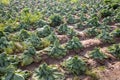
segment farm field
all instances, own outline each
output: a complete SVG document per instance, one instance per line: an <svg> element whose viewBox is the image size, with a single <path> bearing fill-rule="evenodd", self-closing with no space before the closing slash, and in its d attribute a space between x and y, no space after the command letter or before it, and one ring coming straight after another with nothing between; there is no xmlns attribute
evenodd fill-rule
<svg viewBox="0 0 120 80"><path fill-rule="evenodd" d="M120 0L0 0L0 80L120 80Z"/></svg>

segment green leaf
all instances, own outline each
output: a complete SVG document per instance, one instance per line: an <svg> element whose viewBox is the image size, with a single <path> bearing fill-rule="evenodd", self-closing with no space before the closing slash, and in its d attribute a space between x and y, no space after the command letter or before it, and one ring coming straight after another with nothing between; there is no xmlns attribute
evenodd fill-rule
<svg viewBox="0 0 120 80"><path fill-rule="evenodd" d="M109 47L108 48L109 52L116 57L120 59L120 44L117 44L113 45Z"/></svg>
<svg viewBox="0 0 120 80"><path fill-rule="evenodd" d="M101 52L99 48L95 48L92 52L91 50L90 57L95 59L98 60L103 60L107 58L108 58L105 54Z"/></svg>
<svg viewBox="0 0 120 80"><path fill-rule="evenodd" d="M80 38L74 37L69 41L67 42L66 47L67 49L72 50L82 49L83 47L82 43L81 43L79 39Z"/></svg>
<svg viewBox="0 0 120 80"><path fill-rule="evenodd" d="M36 69L34 74L35 74L34 78L38 80L64 80L64 74L60 72L59 71L57 67L53 66L48 66L45 62L43 65L42 63L39 67L39 68Z"/></svg>
<svg viewBox="0 0 120 80"><path fill-rule="evenodd" d="M25 78L17 74L15 76L14 74L13 80L25 80Z"/></svg>
<svg viewBox="0 0 120 80"><path fill-rule="evenodd" d="M74 57L69 57L69 58L63 61L62 65L66 70L75 75L79 75L84 73L86 70L86 65L84 61L79 57L77 56L72 56Z"/></svg>
<svg viewBox="0 0 120 80"><path fill-rule="evenodd" d="M42 28L38 29L36 33L39 38L43 38L49 36L51 34L52 30L50 27L51 26L46 25Z"/></svg>
<svg viewBox="0 0 120 80"><path fill-rule="evenodd" d="M56 14L52 15L51 14L50 19L51 23L49 24L53 27L58 26L64 21L62 21L62 17L60 15Z"/></svg>
<svg viewBox="0 0 120 80"><path fill-rule="evenodd" d="M33 62L33 58L26 55L23 55L23 60L22 58L21 66L25 66L31 64Z"/></svg>
<svg viewBox="0 0 120 80"><path fill-rule="evenodd" d="M68 51L63 47L61 46L58 40L56 40L54 44L51 46L50 46L48 54L49 55L52 57L57 58L61 58L66 55L66 51Z"/></svg>

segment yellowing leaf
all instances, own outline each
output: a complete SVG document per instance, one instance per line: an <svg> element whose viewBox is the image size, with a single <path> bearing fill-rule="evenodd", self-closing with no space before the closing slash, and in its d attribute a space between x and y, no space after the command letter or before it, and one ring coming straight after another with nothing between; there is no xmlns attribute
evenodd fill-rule
<svg viewBox="0 0 120 80"><path fill-rule="evenodd" d="M7 5L11 4L10 3L10 0L1 0L0 3Z"/></svg>

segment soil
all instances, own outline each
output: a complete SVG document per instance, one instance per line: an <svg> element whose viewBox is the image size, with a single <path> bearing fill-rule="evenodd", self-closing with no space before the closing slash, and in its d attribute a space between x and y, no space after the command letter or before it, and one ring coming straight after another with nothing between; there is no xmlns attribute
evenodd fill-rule
<svg viewBox="0 0 120 80"><path fill-rule="evenodd" d="M83 31L74 30L79 34L78 37L79 37L82 44L83 44L84 48L83 50L79 50L73 51L75 50L69 50L66 55L66 56L60 59L51 58L51 57L46 54L44 54L40 57L42 58L40 62L33 62L33 63L29 65L24 67L19 67L23 70L29 70L33 72L35 69L35 68L39 67L39 65L45 62L50 65L53 64L51 65L56 65L60 67L61 68L60 64L66 59L71 56L78 55L82 58L85 59L85 60L89 66L90 67L97 69L96 75L100 76L98 77L100 78L96 80L120 80L120 63L115 57L108 53L107 47L111 46L112 44L116 44L120 43L120 38L115 38L115 43L109 44L110 43L105 43L100 40L95 38L91 38L86 36ZM108 55L109 59L108 59L103 62L105 64L101 64L101 63L89 58L89 52L93 50L95 47L99 47L101 51L107 55ZM90 76L84 75L83 75L76 77L70 74L66 74L66 79L64 80L93 80ZM64 44L69 40L71 39L69 38L65 35L57 35L58 38L61 44ZM103 70L99 70L96 68L102 67L100 66L104 66L106 68ZM110 27L113 29L118 28L115 26ZM69 28L74 28L73 26L69 26ZM32 80L32 78L29 78L29 80Z"/></svg>
<svg viewBox="0 0 120 80"><path fill-rule="evenodd" d="M100 42L99 40L94 39L91 39L87 40L81 41L86 48L81 51L81 50L76 51L79 53L77 53L74 51L68 51L66 56L64 58L60 59L56 59L52 58L45 54L40 57L42 57L42 61L41 61L37 63L33 63L30 65L23 67L21 67L21 69L26 70L34 71L34 69L38 67L40 64L45 62L50 65L51 64L57 65L60 66L60 63L63 62L64 59L66 59L71 56L78 55L82 57L82 58L86 58L88 62L88 64L94 68L96 68L102 65L99 64L99 63L91 59L90 60L88 56L87 58L88 53L92 50L93 50L95 46L98 47L100 47L101 51L102 51L107 54L108 54L107 51L107 49L106 48L112 44L109 44L105 43L105 44ZM100 71L98 70L96 74L100 76L100 79L98 80L120 80L120 62L116 61L118 60L113 57L112 55L112 58L110 54L109 56L113 59L111 59L106 61L105 63L105 67L106 67L104 71ZM82 75L84 76L79 76L79 78L75 80L92 80L89 76L86 76ZM73 78L75 78L75 77L71 75L67 75L67 76L66 80L74 80ZM120 38L116 38L116 40L115 44L119 43L120 42ZM28 80L32 80L31 78Z"/></svg>
<svg viewBox="0 0 120 80"><path fill-rule="evenodd" d="M99 71L100 79L101 80L120 80L120 62L118 61L113 62L115 63L109 63L108 69L107 67L104 71L100 72Z"/></svg>

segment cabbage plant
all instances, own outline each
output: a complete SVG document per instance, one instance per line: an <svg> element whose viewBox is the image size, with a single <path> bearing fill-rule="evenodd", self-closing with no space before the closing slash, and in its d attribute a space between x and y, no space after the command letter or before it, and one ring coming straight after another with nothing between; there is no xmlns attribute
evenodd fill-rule
<svg viewBox="0 0 120 80"><path fill-rule="evenodd" d="M52 57L57 58L61 58L66 55L67 50L62 46L60 45L58 40L57 39L53 45L49 47L48 55L50 55Z"/></svg>
<svg viewBox="0 0 120 80"><path fill-rule="evenodd" d="M109 47L108 48L109 53L110 53L117 58L120 59L120 44L116 44L114 45L113 45Z"/></svg>
<svg viewBox="0 0 120 80"><path fill-rule="evenodd" d="M67 58L69 59L64 60L62 64L63 68L66 68L64 69L71 73L75 75L79 75L84 74L87 68L86 64L83 59L82 59L78 56L75 56L71 57Z"/></svg>
<svg viewBox="0 0 120 80"><path fill-rule="evenodd" d="M64 80L64 74L60 72L58 68L55 66L50 66L45 63L42 64L36 69L35 70L33 78L35 80Z"/></svg>
<svg viewBox="0 0 120 80"><path fill-rule="evenodd" d="M26 50L25 50L22 56L21 66L22 65L23 66L31 64L34 60L35 54L36 56L36 51L34 47L30 47Z"/></svg>
<svg viewBox="0 0 120 80"><path fill-rule="evenodd" d="M44 27L37 30L36 33L39 38L43 38L51 34L52 30L50 27L51 26L45 25Z"/></svg>
<svg viewBox="0 0 120 80"><path fill-rule="evenodd" d="M80 38L75 37L74 36L71 40L66 43L66 48L69 50L76 50L81 49L79 50L83 49L84 46L82 44L79 39Z"/></svg>
<svg viewBox="0 0 120 80"><path fill-rule="evenodd" d="M101 60L101 61L107 58L109 58L102 52L101 52L99 48L95 48L94 50L90 52L90 57L96 60Z"/></svg>

